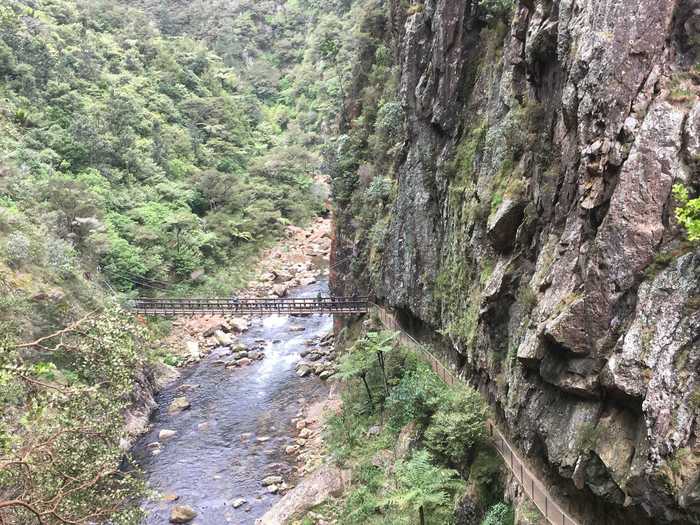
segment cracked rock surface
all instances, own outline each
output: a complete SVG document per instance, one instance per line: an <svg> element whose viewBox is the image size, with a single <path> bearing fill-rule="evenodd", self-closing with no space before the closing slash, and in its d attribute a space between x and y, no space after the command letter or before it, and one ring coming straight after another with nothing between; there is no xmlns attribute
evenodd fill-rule
<svg viewBox="0 0 700 525"><path fill-rule="evenodd" d="M381 252L368 271L355 271L381 303L394 308L416 333L444 333L444 356L491 399L509 432L551 483L586 510L583 523L616 524L633 518L639 523L700 523L700 453L697 424L700 413L700 249L686 242L673 216L672 186L677 183L700 189L700 79L694 68L699 61L700 2L696 0L518 0L507 22L498 27L473 1L425 0L423 9L408 12L398 0L392 0L383 37L393 51L399 74L396 96L405 113L405 136L392 168L398 191L388 210L388 227ZM337 220L334 256L361 258L363 231L344 215ZM334 283L339 293L348 281L341 275ZM462 151L473 152L468 162L458 162Z"/></svg>

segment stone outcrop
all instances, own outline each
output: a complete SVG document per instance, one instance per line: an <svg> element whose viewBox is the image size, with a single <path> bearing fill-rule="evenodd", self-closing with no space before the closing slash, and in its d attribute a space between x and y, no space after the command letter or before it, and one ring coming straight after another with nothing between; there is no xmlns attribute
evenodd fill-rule
<svg viewBox="0 0 700 525"><path fill-rule="evenodd" d="M349 484L349 473L332 466L322 466L306 478L274 505L263 517L256 521L256 525L283 525L288 524L303 516L305 512L319 505L331 497L338 497Z"/></svg>
<svg viewBox="0 0 700 525"><path fill-rule="evenodd" d="M382 219L387 224L380 248L370 250L362 221L343 209L338 215L334 254L339 263L334 282L337 294L348 292L349 274L364 280L360 292L372 292L418 333L444 333L445 355L493 401L513 437L553 483L586 509L588 523L613 524L633 519L640 523L700 523L700 458L697 447L697 418L700 411L700 250L686 241L673 216L672 187L676 182L700 190L700 78L698 74L700 3L696 0L519 0L507 16L486 10L485 3L450 0L428 0L414 10L395 0L375 36L391 48L399 74L396 97L404 111L404 131L390 164L397 189ZM341 260L354 256L352 268Z"/></svg>

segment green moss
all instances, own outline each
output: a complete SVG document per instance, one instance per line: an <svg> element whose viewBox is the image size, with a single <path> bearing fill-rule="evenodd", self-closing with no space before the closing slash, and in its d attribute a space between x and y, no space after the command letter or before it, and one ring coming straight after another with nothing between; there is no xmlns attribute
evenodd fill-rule
<svg viewBox="0 0 700 525"><path fill-rule="evenodd" d="M575 447L579 454L584 454L595 448L600 437L600 429L595 423L583 423L577 431Z"/></svg>
<svg viewBox="0 0 700 525"><path fill-rule="evenodd" d="M417 4L411 5L406 11L407 16L411 16L415 14L422 13L424 10L424 6L421 2Z"/></svg>

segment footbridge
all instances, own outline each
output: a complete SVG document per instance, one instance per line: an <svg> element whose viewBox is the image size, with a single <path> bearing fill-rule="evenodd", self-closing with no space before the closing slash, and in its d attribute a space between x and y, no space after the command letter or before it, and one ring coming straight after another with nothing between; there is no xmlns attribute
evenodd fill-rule
<svg viewBox="0 0 700 525"><path fill-rule="evenodd" d="M180 316L191 316L212 314L231 315L271 315L275 314L288 315L295 314L299 315L310 314L357 315L368 313L370 304L368 297L331 297L295 298L271 298L199 299L138 299L131 304L131 310L140 315L169 317Z"/></svg>

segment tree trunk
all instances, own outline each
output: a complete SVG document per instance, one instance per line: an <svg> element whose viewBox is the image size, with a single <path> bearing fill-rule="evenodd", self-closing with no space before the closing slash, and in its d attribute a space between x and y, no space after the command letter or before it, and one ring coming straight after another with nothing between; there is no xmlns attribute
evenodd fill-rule
<svg viewBox="0 0 700 525"><path fill-rule="evenodd" d="M371 407L374 408L373 397L372 399L371 391L367 382L366 378L366 374L362 374L361 377L365 387L368 396L369 402Z"/></svg>
<svg viewBox="0 0 700 525"><path fill-rule="evenodd" d="M424 509L422 505L420 508L419 506L419 511L420 525L425 525L425 520Z"/></svg>
<svg viewBox="0 0 700 525"><path fill-rule="evenodd" d="M388 399L389 393L388 383L386 374L384 356L382 352L377 352L379 362L381 370L384 388L385 390L385 395Z"/></svg>

